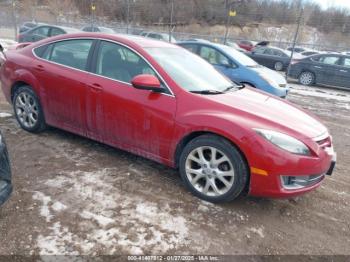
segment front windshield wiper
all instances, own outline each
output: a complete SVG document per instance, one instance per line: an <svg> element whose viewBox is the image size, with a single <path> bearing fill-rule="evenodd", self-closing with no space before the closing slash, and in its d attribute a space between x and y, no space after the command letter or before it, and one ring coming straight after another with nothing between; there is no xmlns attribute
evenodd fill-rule
<svg viewBox="0 0 350 262"><path fill-rule="evenodd" d="M216 90L193 90L189 92L192 92L190 93L203 94L222 94L223 92Z"/></svg>
<svg viewBox="0 0 350 262"><path fill-rule="evenodd" d="M233 89L235 89L235 91L239 90L245 87L243 86L245 85L234 85L230 86L223 90L223 92L227 92Z"/></svg>

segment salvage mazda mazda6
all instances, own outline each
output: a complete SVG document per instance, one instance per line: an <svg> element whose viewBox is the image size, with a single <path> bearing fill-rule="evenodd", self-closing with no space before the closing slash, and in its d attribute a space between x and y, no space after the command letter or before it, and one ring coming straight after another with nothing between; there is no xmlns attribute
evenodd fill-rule
<svg viewBox="0 0 350 262"><path fill-rule="evenodd" d="M244 192L255 196L274 197L293 197L312 190L319 186L325 177L332 173L335 163L335 155L330 134L325 126L312 116L290 103L260 91L234 84L201 58L182 48L168 43L132 36L81 33L54 37L5 53L5 61L0 70L2 89L8 101L13 104L15 115L21 127L30 132L41 132L48 126L53 126L114 146L178 169L186 187L195 195L210 202L222 202L232 200Z"/></svg>

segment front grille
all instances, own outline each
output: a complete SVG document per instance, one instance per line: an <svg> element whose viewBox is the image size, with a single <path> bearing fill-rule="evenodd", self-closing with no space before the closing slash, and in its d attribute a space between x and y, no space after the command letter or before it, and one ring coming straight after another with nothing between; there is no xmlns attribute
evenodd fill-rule
<svg viewBox="0 0 350 262"><path fill-rule="evenodd" d="M295 189L299 189L307 187L312 186L322 181L325 176L324 174L320 175L300 176L281 176L282 186L286 189L292 190Z"/></svg>

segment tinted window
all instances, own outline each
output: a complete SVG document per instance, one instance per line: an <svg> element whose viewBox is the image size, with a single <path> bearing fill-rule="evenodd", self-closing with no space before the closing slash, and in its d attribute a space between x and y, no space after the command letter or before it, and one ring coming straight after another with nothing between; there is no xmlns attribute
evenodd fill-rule
<svg viewBox="0 0 350 262"><path fill-rule="evenodd" d="M272 49L266 49L264 52L264 54L269 55L274 55L274 53Z"/></svg>
<svg viewBox="0 0 350 262"><path fill-rule="evenodd" d="M320 58L319 62L330 65L338 65L339 63L340 57L336 56L324 56Z"/></svg>
<svg viewBox="0 0 350 262"><path fill-rule="evenodd" d="M264 48L255 48L254 51L254 53L259 54L263 54L264 53L266 49Z"/></svg>
<svg viewBox="0 0 350 262"><path fill-rule="evenodd" d="M228 65L229 63L229 62L228 58L223 55L218 51L210 47L202 46L200 50L200 56L204 59L208 61L210 63L216 65Z"/></svg>
<svg viewBox="0 0 350 262"><path fill-rule="evenodd" d="M43 56L43 55L47 48L47 45L46 45L44 46L43 46L36 48L33 50L36 56L40 57L41 59Z"/></svg>
<svg viewBox="0 0 350 262"><path fill-rule="evenodd" d="M33 30L32 33L33 34L47 37L49 33L49 27L45 27L47 26L43 27L39 27Z"/></svg>
<svg viewBox="0 0 350 262"><path fill-rule="evenodd" d="M57 63L64 65L82 70L85 70L86 68L88 57L93 40L69 40L67 41L58 42L54 44L50 60Z"/></svg>
<svg viewBox="0 0 350 262"><path fill-rule="evenodd" d="M117 44L109 42L103 41L100 45L97 61L96 74L104 76L113 79L128 83L131 83L132 78L137 75L144 74L151 74L156 76L156 74L152 68L138 55L132 51L127 48Z"/></svg>
<svg viewBox="0 0 350 262"><path fill-rule="evenodd" d="M350 58L344 58L343 62L343 66L348 67L350 67Z"/></svg>
<svg viewBox="0 0 350 262"><path fill-rule="evenodd" d="M273 55L281 57L282 57L286 55L281 51L276 49L272 49L272 51Z"/></svg>
<svg viewBox="0 0 350 262"><path fill-rule="evenodd" d="M148 36L148 37L160 40L161 39L161 35L153 33L150 33Z"/></svg>
<svg viewBox="0 0 350 262"><path fill-rule="evenodd" d="M197 45L193 44L183 44L185 45L181 45L181 46L190 51L194 53L197 53L198 47Z"/></svg>
<svg viewBox="0 0 350 262"><path fill-rule="evenodd" d="M51 36L53 36L60 35L66 33L64 31L58 28L52 28L51 31Z"/></svg>

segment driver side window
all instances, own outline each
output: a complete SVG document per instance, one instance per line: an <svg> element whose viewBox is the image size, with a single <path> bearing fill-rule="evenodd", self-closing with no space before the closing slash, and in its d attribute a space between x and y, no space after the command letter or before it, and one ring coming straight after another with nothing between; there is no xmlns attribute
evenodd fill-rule
<svg viewBox="0 0 350 262"><path fill-rule="evenodd" d="M157 76L154 70L138 55L136 53L125 47L117 44L105 41L101 41L99 50L97 60L96 74L116 80L127 83L131 83L131 80L136 76L142 74L149 74Z"/></svg>

